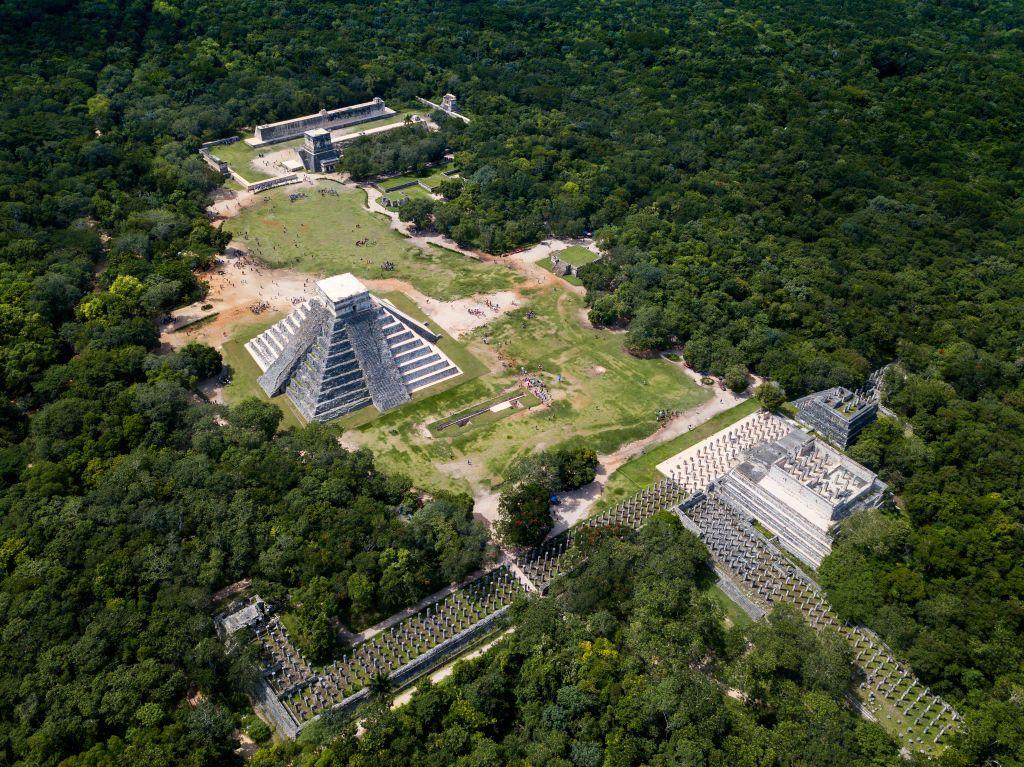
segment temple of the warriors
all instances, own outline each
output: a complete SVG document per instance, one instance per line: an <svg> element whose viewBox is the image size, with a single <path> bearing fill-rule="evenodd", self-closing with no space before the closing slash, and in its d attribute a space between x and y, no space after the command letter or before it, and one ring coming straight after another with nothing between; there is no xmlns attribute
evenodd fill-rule
<svg viewBox="0 0 1024 767"><path fill-rule="evenodd" d="M325 109L315 114L257 126L254 135L251 139L246 139L246 143L254 148L302 137L307 131L320 130L328 131L386 117L395 114L394 110L386 107L383 99L378 97L369 102L330 110Z"/></svg>
<svg viewBox="0 0 1024 767"><path fill-rule="evenodd" d="M878 408L878 397L869 397L840 386L811 394L794 401L799 419L832 443L844 449L854 443L862 430L876 420Z"/></svg>
<svg viewBox="0 0 1024 767"><path fill-rule="evenodd" d="M886 486L872 472L821 441L798 429L793 429L779 439L755 446L748 451L743 460L718 481L717 488L724 500L754 519L777 536L784 547L816 569L831 550L832 532L836 524L857 509L875 506L880 502Z"/></svg>
<svg viewBox="0 0 1024 767"><path fill-rule="evenodd" d="M658 465L657 470L669 478L686 477L689 490L711 489L739 514L757 522L777 537L782 546L816 569L831 550L832 537L839 522L859 509L875 506L883 499L886 487L873 472L778 416L759 413L747 417L720 433L688 448Z"/></svg>
<svg viewBox="0 0 1024 767"><path fill-rule="evenodd" d="M305 420L327 421L371 404L383 413L410 400L413 392L459 375L461 371L437 346L440 336L385 301L371 295L363 284L351 274L341 274L316 282L318 295L298 306L294 311L245 345L263 373L257 381L268 397L285 393Z"/></svg>

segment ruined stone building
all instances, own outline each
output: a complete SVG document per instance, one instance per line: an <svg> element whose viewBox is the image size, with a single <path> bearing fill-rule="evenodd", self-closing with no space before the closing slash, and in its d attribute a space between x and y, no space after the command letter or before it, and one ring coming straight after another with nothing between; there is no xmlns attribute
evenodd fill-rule
<svg viewBox="0 0 1024 767"><path fill-rule="evenodd" d="M844 449L855 442L861 431L877 419L878 401L877 397L869 398L840 386L811 394L794 401L798 414L798 418L832 443Z"/></svg>

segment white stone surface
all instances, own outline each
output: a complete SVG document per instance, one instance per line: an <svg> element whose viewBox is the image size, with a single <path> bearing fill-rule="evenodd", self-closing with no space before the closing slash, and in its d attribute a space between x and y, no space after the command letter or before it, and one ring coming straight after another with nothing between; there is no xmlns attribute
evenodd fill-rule
<svg viewBox="0 0 1024 767"><path fill-rule="evenodd" d="M330 301L336 302L368 292L366 286L350 273L336 275L317 281L317 286Z"/></svg>

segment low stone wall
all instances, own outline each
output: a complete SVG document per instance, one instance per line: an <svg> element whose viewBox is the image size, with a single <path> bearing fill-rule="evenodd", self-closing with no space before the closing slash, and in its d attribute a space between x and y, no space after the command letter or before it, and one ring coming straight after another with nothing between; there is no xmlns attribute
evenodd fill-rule
<svg viewBox="0 0 1024 767"><path fill-rule="evenodd" d="M207 149L213 146L228 145L235 143L241 140L239 136L230 136L225 138L204 142L200 145L203 149Z"/></svg>
<svg viewBox="0 0 1024 767"><path fill-rule="evenodd" d="M295 719L286 709L265 680L261 679L258 684L255 695L257 703L276 730L281 736L293 739L297 736L300 728Z"/></svg>
<svg viewBox="0 0 1024 767"><path fill-rule="evenodd" d="M301 180L295 173L290 175L282 176L254 183L244 182L246 187L246 192L258 193L275 187L297 183Z"/></svg>
<svg viewBox="0 0 1024 767"><path fill-rule="evenodd" d="M228 163L213 155L205 148L200 150L201 156L211 169L226 177L232 174L231 173Z"/></svg>

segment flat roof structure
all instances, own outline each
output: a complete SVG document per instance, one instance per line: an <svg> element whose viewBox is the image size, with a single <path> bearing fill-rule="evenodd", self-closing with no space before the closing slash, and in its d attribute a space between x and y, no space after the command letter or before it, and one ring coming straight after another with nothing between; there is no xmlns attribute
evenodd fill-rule
<svg viewBox="0 0 1024 767"><path fill-rule="evenodd" d="M350 273L345 273L318 280L315 285L329 301L337 302L369 292L365 285Z"/></svg>
<svg viewBox="0 0 1024 767"><path fill-rule="evenodd" d="M877 419L878 399L868 398L843 387L838 386L811 394L794 401L799 419L827 439L844 449L855 442L861 431Z"/></svg>
<svg viewBox="0 0 1024 767"><path fill-rule="evenodd" d="M713 488L735 508L771 531L787 549L816 569L831 550L831 540L836 524L855 510L869 506L881 500L886 487L872 472L825 443L777 416L760 411L663 462L656 467L660 473L674 479L690 491Z"/></svg>

